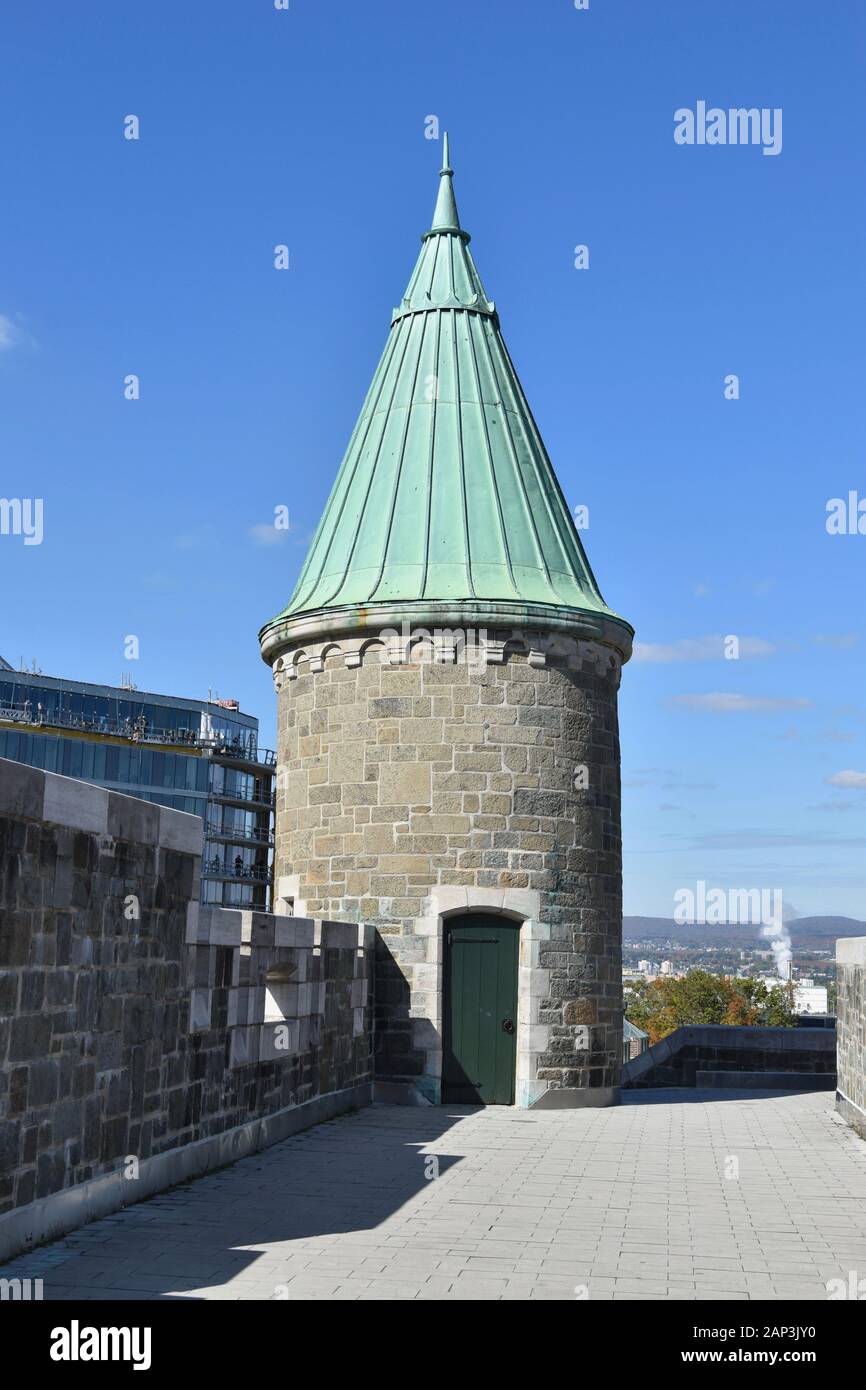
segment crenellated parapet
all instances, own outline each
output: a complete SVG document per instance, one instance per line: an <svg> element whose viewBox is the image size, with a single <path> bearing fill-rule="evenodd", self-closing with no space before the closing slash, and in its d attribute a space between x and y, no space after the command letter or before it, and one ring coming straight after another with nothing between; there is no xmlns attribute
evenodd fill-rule
<svg viewBox="0 0 866 1390"><path fill-rule="evenodd" d="M592 673L609 681L618 689L623 659L620 651L593 640L569 637L565 634L518 629L489 631L478 629L446 628L420 629L404 627L400 630L383 628L377 635L356 634L310 641L286 648L274 661L272 669L275 689L279 694L286 682L325 671L327 661L341 663L346 669L357 669L371 662L389 668L429 664L442 666L465 664L477 673L517 660L537 669L553 666Z"/></svg>

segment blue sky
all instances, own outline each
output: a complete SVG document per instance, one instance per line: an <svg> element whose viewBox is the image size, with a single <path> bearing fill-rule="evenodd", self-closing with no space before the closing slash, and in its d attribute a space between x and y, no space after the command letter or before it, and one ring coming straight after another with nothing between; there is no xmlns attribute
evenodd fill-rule
<svg viewBox="0 0 866 1390"><path fill-rule="evenodd" d="M407 4L402 0L293 0L287 13L270 2L77 6L51 1L4 12L0 163L0 450L3 496L45 499L43 544L0 535L1 651L13 664L35 656L45 673L116 683L127 672L142 689L237 697L273 741L274 696L255 633L287 601L432 211L441 145L424 137L430 114L451 132L457 199L477 262L569 502L590 507L587 550L607 601L634 623L643 649L625 670L621 695L626 911L670 916L679 886L779 886L796 910L866 916L866 633L863 618L866 535L827 535L827 500L866 490L864 462L864 10L799 1L592 0L586 12L566 0ZM783 150L674 143L674 110L707 105L783 109ZM278 543L261 543L275 506L289 506L293 530ZM290 246L290 270L273 270L275 244ZM126 374L140 375L140 400L123 399ZM740 660L723 659L723 636L740 638ZM574 245L590 246L590 269L574 269ZM140 140L122 138L126 115L140 117ZM124 661L126 635L140 637L140 660ZM739 376L740 399L725 400L724 378Z"/></svg>

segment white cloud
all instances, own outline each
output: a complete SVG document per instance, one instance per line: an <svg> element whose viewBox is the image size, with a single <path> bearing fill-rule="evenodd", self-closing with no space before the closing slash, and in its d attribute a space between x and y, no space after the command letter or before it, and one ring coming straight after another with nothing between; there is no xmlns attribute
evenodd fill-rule
<svg viewBox="0 0 866 1390"><path fill-rule="evenodd" d="M679 662L692 662L725 659L726 635L714 634L694 639L682 639L670 644L654 644L638 642L634 643L634 660L641 662L663 664ZM739 658L764 657L772 654L776 649L773 644L763 639L738 636Z"/></svg>
<svg viewBox="0 0 866 1390"><path fill-rule="evenodd" d="M850 649L859 642L859 633L845 633L843 634L816 634L812 636L811 641L816 644L827 646L840 650Z"/></svg>
<svg viewBox="0 0 866 1390"><path fill-rule="evenodd" d="M769 832L747 828L742 831L699 835L691 841L692 848L727 850L739 849L764 851L774 848L789 848L820 849L835 846L847 848L860 848L866 846L866 838L861 836L851 837L824 836L813 834Z"/></svg>
<svg viewBox="0 0 866 1390"><path fill-rule="evenodd" d="M192 531L175 536L173 540L174 548L182 551L195 550L214 543L215 527L210 523L206 523Z"/></svg>
<svg viewBox="0 0 866 1390"><path fill-rule="evenodd" d="M22 348L35 350L39 345L27 327L26 322L20 314L14 315L0 313L0 353L8 352Z"/></svg>
<svg viewBox="0 0 866 1390"><path fill-rule="evenodd" d="M10 317L4 314L0 314L0 351L7 351L14 347L19 340L19 331L16 325Z"/></svg>
<svg viewBox="0 0 866 1390"><path fill-rule="evenodd" d="M274 522L257 524L248 528L248 533L256 545L269 546L282 543L289 536L289 529L276 527Z"/></svg>
<svg viewBox="0 0 866 1390"><path fill-rule="evenodd" d="M796 708L812 707L813 701L804 698L782 697L761 697L723 692L683 695L670 697L669 704L680 707L709 712L727 713L738 712L773 712Z"/></svg>
<svg viewBox="0 0 866 1390"><path fill-rule="evenodd" d="M866 772L851 770L843 770L825 777L825 782L829 785L848 788L866 788Z"/></svg>

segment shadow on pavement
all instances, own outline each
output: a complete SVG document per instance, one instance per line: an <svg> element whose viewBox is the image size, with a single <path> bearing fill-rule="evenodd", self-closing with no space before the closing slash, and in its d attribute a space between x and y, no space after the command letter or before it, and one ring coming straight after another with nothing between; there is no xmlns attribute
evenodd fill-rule
<svg viewBox="0 0 866 1390"><path fill-rule="evenodd" d="M484 1108L469 1105L437 1107L376 1107L376 1123L365 1123L366 1110L321 1124L210 1175L206 1175L77 1230L63 1240L19 1257L0 1270L3 1278L43 1278L45 1299L193 1299L219 1297L219 1286L244 1276L264 1287L254 1296L262 1299L282 1297L277 1267L302 1254L304 1240L325 1235L361 1236L370 1231L370 1247L385 1241L378 1227L459 1160L457 1155L427 1152L454 1124ZM271 1267L257 1272L257 1262Z"/></svg>

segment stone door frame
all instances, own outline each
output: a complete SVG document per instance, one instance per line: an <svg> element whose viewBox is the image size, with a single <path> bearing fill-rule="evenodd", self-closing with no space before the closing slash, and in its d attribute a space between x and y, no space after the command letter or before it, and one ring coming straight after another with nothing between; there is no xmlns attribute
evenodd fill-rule
<svg viewBox="0 0 866 1390"><path fill-rule="evenodd" d="M549 1025L538 1022L540 1004L549 995L549 970L539 967L541 949L550 939L550 927L540 922L540 892L526 889L495 889L438 885L432 888L425 902L428 911L416 923L416 934L427 937L426 962L415 970L424 973L416 979L419 992L434 994L436 1004L433 1018L409 1002L417 1046L425 1052L425 1072L418 1085L417 1103L441 1103L444 1024L443 1010L444 924L446 919L475 911L499 915L520 923L519 936L516 1041L515 1107L531 1107L548 1086L536 1080L538 1056L548 1049Z"/></svg>

